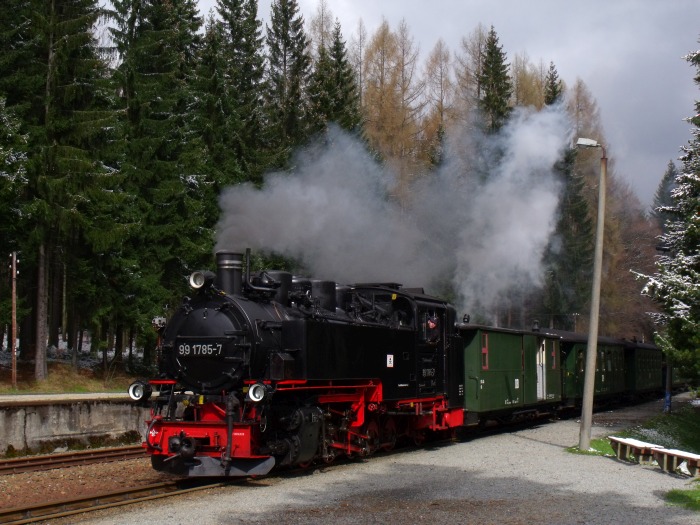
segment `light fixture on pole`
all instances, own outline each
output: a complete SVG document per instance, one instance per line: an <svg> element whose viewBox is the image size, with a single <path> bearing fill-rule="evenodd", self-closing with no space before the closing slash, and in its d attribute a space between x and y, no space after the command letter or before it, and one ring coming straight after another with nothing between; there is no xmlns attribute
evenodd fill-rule
<svg viewBox="0 0 700 525"><path fill-rule="evenodd" d="M588 450L590 447L595 377L599 316L601 282L606 189L607 167L607 160L605 147L596 141L588 138L579 138L576 145L580 147L593 148L601 148L602 152L600 167L599 192L595 247L592 291L588 339L585 364L584 387L582 405L579 445L579 450Z"/></svg>

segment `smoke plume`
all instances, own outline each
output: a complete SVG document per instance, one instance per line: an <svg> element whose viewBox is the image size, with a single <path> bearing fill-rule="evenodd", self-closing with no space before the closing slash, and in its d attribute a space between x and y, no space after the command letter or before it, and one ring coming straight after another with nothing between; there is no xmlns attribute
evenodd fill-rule
<svg viewBox="0 0 700 525"><path fill-rule="evenodd" d="M457 294L461 309L491 308L511 290L541 282L541 258L553 231L560 187L551 170L569 141L570 125L563 109L547 108L541 111L518 110L498 136L464 132L446 142L443 162L437 173L419 177L400 206L391 196L396 178L370 156L360 141L334 127L317 143L297 153L291 171L267 174L262 190L246 183L224 190L219 202L223 212L218 228L217 250L257 250L281 254L300 260L314 277L345 283L364 282L398 282L408 286L423 286L428 292L449 287Z"/></svg>

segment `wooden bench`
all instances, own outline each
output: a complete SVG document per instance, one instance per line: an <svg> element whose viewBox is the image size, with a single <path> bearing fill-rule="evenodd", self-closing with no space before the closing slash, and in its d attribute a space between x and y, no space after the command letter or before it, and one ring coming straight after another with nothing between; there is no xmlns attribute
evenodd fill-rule
<svg viewBox="0 0 700 525"><path fill-rule="evenodd" d="M675 472L682 463L685 462L690 475L694 477L698 475L700 468L700 455L673 449L667 449L661 448L653 450L653 455L659 466L663 471L672 473Z"/></svg>
<svg viewBox="0 0 700 525"><path fill-rule="evenodd" d="M635 439L609 436L611 446L615 452L617 459L629 460L632 455L640 464L647 463L651 463L654 457L653 455L654 451L664 448L662 446L643 442Z"/></svg>

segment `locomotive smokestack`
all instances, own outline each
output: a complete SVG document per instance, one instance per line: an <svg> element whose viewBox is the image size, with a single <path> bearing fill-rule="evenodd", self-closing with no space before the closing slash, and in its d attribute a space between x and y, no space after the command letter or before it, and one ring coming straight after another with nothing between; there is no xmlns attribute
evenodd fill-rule
<svg viewBox="0 0 700 525"><path fill-rule="evenodd" d="M216 253L217 269L217 284L220 289L226 293L236 295L241 294L242 288L242 266L243 254L224 251L220 251Z"/></svg>

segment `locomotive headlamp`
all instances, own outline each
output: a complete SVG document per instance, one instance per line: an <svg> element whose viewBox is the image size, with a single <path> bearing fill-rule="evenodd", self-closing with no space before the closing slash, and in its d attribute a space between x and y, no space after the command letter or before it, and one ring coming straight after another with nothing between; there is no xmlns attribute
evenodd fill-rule
<svg viewBox="0 0 700 525"><path fill-rule="evenodd" d="M143 381L137 380L131 384L128 388L128 393L130 397L133 401L145 401L149 399L152 393L152 389L151 385Z"/></svg>
<svg viewBox="0 0 700 525"><path fill-rule="evenodd" d="M267 393L267 388L264 384L260 383L255 384L250 386L248 392L248 396L249 400L255 403L262 401L265 397Z"/></svg>
<svg viewBox="0 0 700 525"><path fill-rule="evenodd" d="M204 271L195 271L190 275L189 282L190 285L193 289L198 290L204 287L208 287L214 282L215 276L214 272Z"/></svg>

